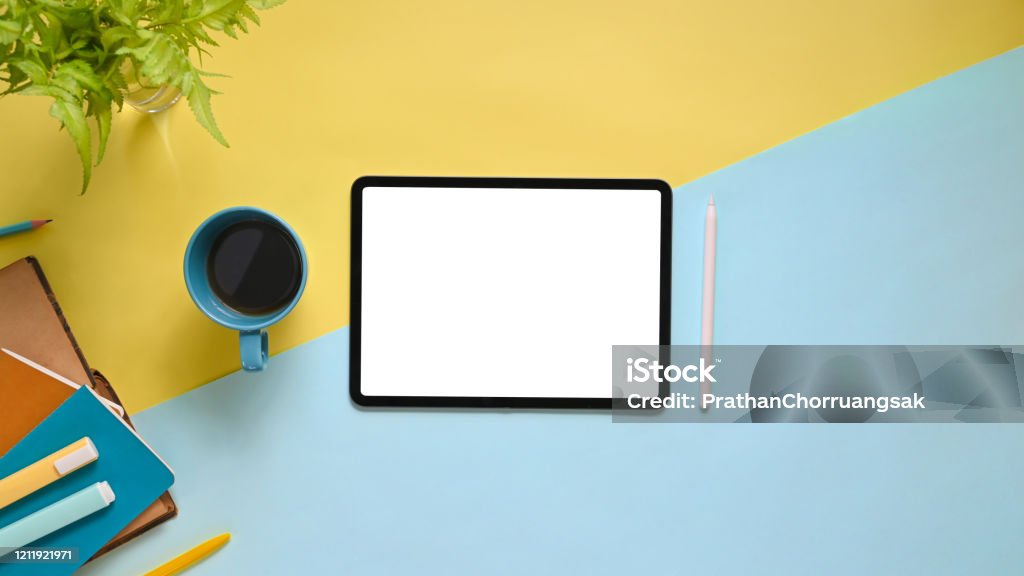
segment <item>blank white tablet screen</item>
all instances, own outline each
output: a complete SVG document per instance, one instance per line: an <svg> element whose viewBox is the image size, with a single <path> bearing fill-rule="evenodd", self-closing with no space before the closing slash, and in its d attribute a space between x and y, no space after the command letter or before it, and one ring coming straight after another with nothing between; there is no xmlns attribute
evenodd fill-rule
<svg viewBox="0 0 1024 576"><path fill-rule="evenodd" d="M366 396L610 398L612 345L618 344L659 344L661 197L658 190L365 187L362 202L361 299L361 393Z"/></svg>

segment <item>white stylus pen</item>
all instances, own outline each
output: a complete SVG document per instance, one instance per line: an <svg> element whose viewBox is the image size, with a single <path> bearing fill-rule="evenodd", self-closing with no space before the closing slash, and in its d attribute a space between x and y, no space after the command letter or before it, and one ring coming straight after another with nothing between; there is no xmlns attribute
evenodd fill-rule
<svg viewBox="0 0 1024 576"><path fill-rule="evenodd" d="M708 363L712 363L712 351L714 324L715 261L716 257L717 213L713 195L709 200L706 210L705 225L703 286L702 297L701 357ZM711 382L701 380L700 386L701 401L700 405L702 410L707 410L706 395L711 395Z"/></svg>

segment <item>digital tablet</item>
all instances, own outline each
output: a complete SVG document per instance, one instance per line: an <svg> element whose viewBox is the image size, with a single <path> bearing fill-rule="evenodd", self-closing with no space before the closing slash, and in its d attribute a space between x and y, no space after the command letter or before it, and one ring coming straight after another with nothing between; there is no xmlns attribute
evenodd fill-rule
<svg viewBox="0 0 1024 576"><path fill-rule="evenodd" d="M664 181L632 179L586 179L363 177L354 183L352 193L351 266L350 395L362 406L578 408L612 408L612 345L670 343L671 189Z"/></svg>

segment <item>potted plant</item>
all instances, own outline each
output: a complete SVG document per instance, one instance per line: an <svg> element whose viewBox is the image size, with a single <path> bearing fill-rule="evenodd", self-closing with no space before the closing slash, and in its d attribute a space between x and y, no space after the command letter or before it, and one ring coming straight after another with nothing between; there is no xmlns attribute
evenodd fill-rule
<svg viewBox="0 0 1024 576"><path fill-rule="evenodd" d="M82 193L88 188L94 156L97 165L102 159L110 130L113 106L121 109L135 82L150 87L169 87L185 97L197 120L221 145L228 146L213 117L210 100L213 92L204 80L211 75L193 61L194 56L199 62L209 47L217 45L214 34L222 33L233 39L259 21L256 10L270 8L285 0L0 0L0 94L43 95L54 99L49 114L58 120L73 140L83 168ZM99 137L94 155L91 123Z"/></svg>

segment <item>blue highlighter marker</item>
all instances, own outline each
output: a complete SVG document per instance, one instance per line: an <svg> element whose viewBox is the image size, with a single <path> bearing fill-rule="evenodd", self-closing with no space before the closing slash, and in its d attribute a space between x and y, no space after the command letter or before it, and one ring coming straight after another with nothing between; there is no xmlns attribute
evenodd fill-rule
<svg viewBox="0 0 1024 576"><path fill-rule="evenodd" d="M0 553L24 547L62 528L80 520L109 506L115 499L115 494L107 482L98 482L7 526L0 529Z"/></svg>

